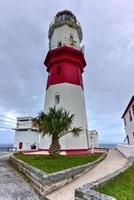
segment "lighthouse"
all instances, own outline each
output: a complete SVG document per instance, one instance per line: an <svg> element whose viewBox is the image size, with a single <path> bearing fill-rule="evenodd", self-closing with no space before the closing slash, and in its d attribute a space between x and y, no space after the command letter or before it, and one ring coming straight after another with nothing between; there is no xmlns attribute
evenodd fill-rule
<svg viewBox="0 0 134 200"><path fill-rule="evenodd" d="M49 27L48 37L49 39L49 49L46 57L44 62L48 76L45 99L44 107L44 111L47 112L50 107L56 106L57 108L62 107L64 108L72 114L74 114L74 118L73 125L75 127L81 127L82 131L79 137L73 137L72 134L68 134L61 138L60 143L62 149L89 149L88 129L86 112L84 96L84 91L82 75L83 75L86 64L84 56L83 48L81 48L81 43L83 35L82 34L82 29L80 24L73 13L69 10L65 10L57 13ZM50 143L51 139L47 136L46 136L40 140L40 146L43 148L49 148Z"/></svg>

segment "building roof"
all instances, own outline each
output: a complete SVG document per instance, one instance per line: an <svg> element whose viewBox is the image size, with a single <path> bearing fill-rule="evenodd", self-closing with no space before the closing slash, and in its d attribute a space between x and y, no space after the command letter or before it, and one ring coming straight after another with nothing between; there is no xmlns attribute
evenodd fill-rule
<svg viewBox="0 0 134 200"><path fill-rule="evenodd" d="M134 95L133 95L129 102L129 103L126 108L122 116L123 119L125 115L131 105L134 100Z"/></svg>
<svg viewBox="0 0 134 200"><path fill-rule="evenodd" d="M58 16L64 14L68 14L72 16L75 20L76 22L76 16L69 10L64 10L59 12L55 15Z"/></svg>

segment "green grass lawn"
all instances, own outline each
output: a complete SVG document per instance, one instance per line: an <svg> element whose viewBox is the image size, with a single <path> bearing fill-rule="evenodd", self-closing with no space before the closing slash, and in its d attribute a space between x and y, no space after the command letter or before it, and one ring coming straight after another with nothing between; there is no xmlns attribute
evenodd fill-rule
<svg viewBox="0 0 134 200"><path fill-rule="evenodd" d="M112 178L111 180L106 183L107 184L99 188L98 189L99 192L112 196L116 198L118 199L116 200L134 200L134 164L130 167L124 172L120 174L116 177Z"/></svg>
<svg viewBox="0 0 134 200"><path fill-rule="evenodd" d="M55 172L69 168L92 162L96 160L102 156L102 154L96 153L98 154L80 155L67 155L65 156L61 155L57 157L53 157L48 155L24 155L20 153L14 153L14 156L19 159L27 163L28 164L37 168L48 173Z"/></svg>

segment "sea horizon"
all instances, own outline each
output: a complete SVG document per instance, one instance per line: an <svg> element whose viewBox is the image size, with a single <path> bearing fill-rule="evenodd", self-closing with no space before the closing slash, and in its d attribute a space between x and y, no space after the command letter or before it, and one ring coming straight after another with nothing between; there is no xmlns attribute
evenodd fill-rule
<svg viewBox="0 0 134 200"><path fill-rule="evenodd" d="M120 144L118 143L110 142L112 143L99 143L99 147L102 148L116 148L117 144ZM14 144L12 143L1 143L0 146L0 152L8 151L8 148L13 147Z"/></svg>

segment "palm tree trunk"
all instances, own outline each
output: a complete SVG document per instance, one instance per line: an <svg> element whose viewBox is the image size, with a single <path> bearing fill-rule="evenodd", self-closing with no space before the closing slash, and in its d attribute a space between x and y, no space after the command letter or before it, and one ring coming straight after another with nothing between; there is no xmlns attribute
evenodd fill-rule
<svg viewBox="0 0 134 200"><path fill-rule="evenodd" d="M58 155L60 154L61 145L60 147L59 138L56 136L52 136L52 141L49 149L50 151L50 155L55 155L53 156Z"/></svg>

